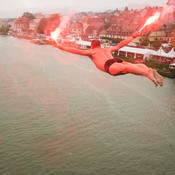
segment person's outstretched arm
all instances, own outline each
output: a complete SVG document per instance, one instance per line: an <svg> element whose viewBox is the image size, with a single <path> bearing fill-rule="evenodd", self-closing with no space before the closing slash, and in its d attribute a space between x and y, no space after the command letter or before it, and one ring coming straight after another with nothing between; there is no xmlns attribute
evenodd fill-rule
<svg viewBox="0 0 175 175"><path fill-rule="evenodd" d="M125 46L132 41L132 40L140 35L140 32L137 32L135 33L131 36L124 40L119 43L118 45L108 48L111 52L117 51L118 50L124 46Z"/></svg>
<svg viewBox="0 0 175 175"><path fill-rule="evenodd" d="M76 54L84 55L89 56L91 55L91 50L83 50L71 47L67 47L60 45L58 45L58 48L62 50L63 50Z"/></svg>

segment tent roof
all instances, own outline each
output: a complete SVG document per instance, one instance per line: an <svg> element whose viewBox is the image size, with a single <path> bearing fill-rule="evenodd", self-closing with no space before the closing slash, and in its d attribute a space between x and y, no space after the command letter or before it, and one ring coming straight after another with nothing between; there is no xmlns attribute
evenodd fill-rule
<svg viewBox="0 0 175 175"><path fill-rule="evenodd" d="M158 51L154 51L156 52L152 55L154 55L166 57L172 58L175 57L175 53L173 49L171 51L167 53L166 54L162 48L161 47Z"/></svg>
<svg viewBox="0 0 175 175"><path fill-rule="evenodd" d="M168 54L172 56L173 57L175 57L175 52L173 48L172 48L170 52Z"/></svg>
<svg viewBox="0 0 175 175"><path fill-rule="evenodd" d="M155 51L148 49L137 48L133 47L124 46L123 48L119 49L119 51L129 52L133 53L142 54L149 54L147 53L151 54Z"/></svg>
<svg viewBox="0 0 175 175"><path fill-rule="evenodd" d="M75 43L82 45L91 46L91 42L85 41L84 42L81 38Z"/></svg>
<svg viewBox="0 0 175 175"><path fill-rule="evenodd" d="M73 42L77 41L76 40L74 37L69 41Z"/></svg>
<svg viewBox="0 0 175 175"><path fill-rule="evenodd" d="M134 53L141 54L145 55L143 54L149 54L153 55L166 57L170 58L174 58L175 57L175 53L173 48L170 52L166 53L165 53L163 49L161 48L157 51L152 50L148 49L137 48L133 47L124 46L123 48L119 49L119 51L129 52Z"/></svg>

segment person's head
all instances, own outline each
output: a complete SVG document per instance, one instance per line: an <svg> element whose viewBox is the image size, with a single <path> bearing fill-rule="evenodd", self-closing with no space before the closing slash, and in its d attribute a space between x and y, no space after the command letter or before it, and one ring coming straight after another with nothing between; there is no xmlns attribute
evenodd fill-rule
<svg viewBox="0 0 175 175"><path fill-rule="evenodd" d="M101 47L100 41L98 40L93 40L91 43L91 48L93 49L97 47Z"/></svg>

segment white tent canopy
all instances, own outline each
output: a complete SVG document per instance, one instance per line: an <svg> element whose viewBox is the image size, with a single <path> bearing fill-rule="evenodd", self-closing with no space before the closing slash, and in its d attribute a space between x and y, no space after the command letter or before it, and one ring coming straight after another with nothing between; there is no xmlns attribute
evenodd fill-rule
<svg viewBox="0 0 175 175"><path fill-rule="evenodd" d="M76 44L88 46L91 46L91 42L85 41L84 41L80 38L76 43Z"/></svg>
<svg viewBox="0 0 175 175"><path fill-rule="evenodd" d="M120 49L119 50L119 51L123 51L127 53L130 52L130 53L141 54L143 55L143 59L147 58L145 57L149 58L152 53L153 55L154 51L153 50L147 49L138 48L125 46Z"/></svg>
<svg viewBox="0 0 175 175"><path fill-rule="evenodd" d="M173 57L175 57L175 52L173 48L172 48L170 52L168 54Z"/></svg>
<svg viewBox="0 0 175 175"><path fill-rule="evenodd" d="M75 42L77 40L73 37L70 41L71 42Z"/></svg>
<svg viewBox="0 0 175 175"><path fill-rule="evenodd" d="M123 48L119 49L119 51L123 51L127 53L129 52L138 54L142 54L143 55L143 59L145 59L147 56L147 58L151 55L159 56L164 57L171 58L175 58L175 53L173 48L170 52L166 53L165 53L163 49L161 48L157 51L156 51L149 49L145 49L132 47L124 46Z"/></svg>
<svg viewBox="0 0 175 175"><path fill-rule="evenodd" d="M133 53L144 54L149 52L149 53L153 51L149 49L146 49L138 48L125 46L120 49L119 50L119 51L132 52Z"/></svg>
<svg viewBox="0 0 175 175"><path fill-rule="evenodd" d="M164 43L161 45L164 47L170 47L170 44Z"/></svg>
<svg viewBox="0 0 175 175"><path fill-rule="evenodd" d="M154 55L163 57L174 58L175 57L175 53L173 48L170 52L166 53L164 51L161 47L158 51L154 51L156 52L151 55Z"/></svg>

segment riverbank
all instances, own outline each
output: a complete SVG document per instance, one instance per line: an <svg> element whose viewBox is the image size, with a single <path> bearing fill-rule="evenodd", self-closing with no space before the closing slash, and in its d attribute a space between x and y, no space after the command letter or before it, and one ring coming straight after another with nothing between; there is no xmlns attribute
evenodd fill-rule
<svg viewBox="0 0 175 175"><path fill-rule="evenodd" d="M16 38L30 40L37 39L38 39L38 38L26 36L19 36ZM56 42L52 41L47 41L49 40L40 39L44 42L46 43L44 44L56 46Z"/></svg>
<svg viewBox="0 0 175 175"><path fill-rule="evenodd" d="M158 63L150 60L151 61L146 61L141 64L144 64L149 67L152 68L156 69L162 76L170 78L175 78L175 70L171 70L169 67L169 65L163 64ZM133 58L129 58L121 56L115 55L113 56L116 57L120 57L126 61L131 63L135 63L136 60Z"/></svg>

